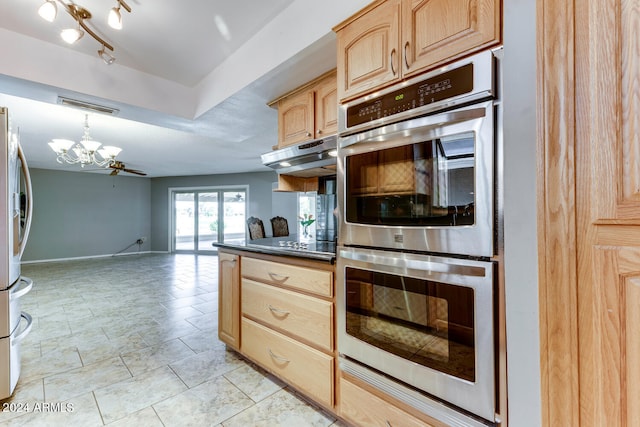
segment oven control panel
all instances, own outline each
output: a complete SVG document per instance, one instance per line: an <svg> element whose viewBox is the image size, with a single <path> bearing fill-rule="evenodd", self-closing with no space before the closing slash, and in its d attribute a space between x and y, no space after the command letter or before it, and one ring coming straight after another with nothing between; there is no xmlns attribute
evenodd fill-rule
<svg viewBox="0 0 640 427"><path fill-rule="evenodd" d="M409 85L397 90L354 105L347 108L346 120L347 128L359 125L425 106L436 102L468 93L473 90L473 63L469 63L458 68L453 69L428 79Z"/></svg>

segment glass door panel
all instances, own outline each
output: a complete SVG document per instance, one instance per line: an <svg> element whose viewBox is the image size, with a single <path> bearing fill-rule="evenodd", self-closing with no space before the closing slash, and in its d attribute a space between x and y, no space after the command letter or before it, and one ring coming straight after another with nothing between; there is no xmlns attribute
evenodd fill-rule
<svg viewBox="0 0 640 427"><path fill-rule="evenodd" d="M198 251L213 251L214 249L211 244L218 241L219 213L218 192L197 192L198 200L198 216L197 221L198 225L197 244Z"/></svg>
<svg viewBox="0 0 640 427"><path fill-rule="evenodd" d="M246 192L243 190L239 191L224 191L223 214L224 232L222 241L228 243L237 243L245 240L246 219L245 215L246 209Z"/></svg>
<svg viewBox="0 0 640 427"><path fill-rule="evenodd" d="M195 196L192 191L187 193L174 193L174 215L175 219L174 226L174 248L178 251L183 250L194 251L194 246L195 226L194 215L196 211L195 202Z"/></svg>
<svg viewBox="0 0 640 427"><path fill-rule="evenodd" d="M173 250L194 252L217 251L212 242L241 242L245 240L246 222L246 189L213 189L197 191L173 191Z"/></svg>

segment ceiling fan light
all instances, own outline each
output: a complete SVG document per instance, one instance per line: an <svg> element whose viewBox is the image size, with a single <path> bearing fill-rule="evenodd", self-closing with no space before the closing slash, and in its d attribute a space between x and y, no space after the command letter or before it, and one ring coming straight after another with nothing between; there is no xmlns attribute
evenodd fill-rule
<svg viewBox="0 0 640 427"><path fill-rule="evenodd" d="M40 7L38 10L38 14L44 19L49 22L53 22L57 15L57 7L56 3L52 0L46 0Z"/></svg>
<svg viewBox="0 0 640 427"><path fill-rule="evenodd" d="M61 36L64 41L69 44L72 44L79 40L84 35L84 31L81 30L76 28L69 28L61 31Z"/></svg>
<svg viewBox="0 0 640 427"><path fill-rule="evenodd" d="M112 28L118 30L122 29L122 17L120 11L120 7L118 4L118 6L111 9L108 16L108 25Z"/></svg>

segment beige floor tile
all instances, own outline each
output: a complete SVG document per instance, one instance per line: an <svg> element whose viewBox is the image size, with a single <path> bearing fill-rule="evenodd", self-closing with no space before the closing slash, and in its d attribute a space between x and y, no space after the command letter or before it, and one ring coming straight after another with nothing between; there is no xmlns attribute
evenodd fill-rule
<svg viewBox="0 0 640 427"><path fill-rule="evenodd" d="M121 359L116 357L79 368L47 377L44 380L44 388L47 401L54 401L67 400L75 396L103 387L131 378L131 374Z"/></svg>
<svg viewBox="0 0 640 427"><path fill-rule="evenodd" d="M122 359L133 375L137 375L146 371L152 370L189 357L195 354L188 346L178 339L174 339L151 347L148 347L122 355Z"/></svg>
<svg viewBox="0 0 640 427"><path fill-rule="evenodd" d="M336 419L320 411L303 400L294 393L287 389L283 389L265 399L248 409L230 419L223 422L223 427L244 427L248 426L255 427L327 427L334 423Z"/></svg>
<svg viewBox="0 0 640 427"><path fill-rule="evenodd" d="M105 423L109 423L124 418L149 406L178 394L188 389L169 367L165 366L153 371L149 371L126 380L94 391L97 402Z"/></svg>
<svg viewBox="0 0 640 427"><path fill-rule="evenodd" d="M217 256L144 254L139 255L23 265L23 274L34 279L34 288L22 301L23 309L34 317L35 327L22 343L22 375L11 402L29 403L33 408L46 402L52 405L71 403L74 412L53 411L0 413L0 425L62 427L112 425L116 427L141 426L236 426L283 425L302 420L300 426L327 426L333 421L321 411L285 391L265 373L247 362L217 339Z"/></svg>
<svg viewBox="0 0 640 427"><path fill-rule="evenodd" d="M223 377L217 377L167 400L154 405L155 409L165 426L170 427L197 427L217 424L235 415L254 404L247 396Z"/></svg>

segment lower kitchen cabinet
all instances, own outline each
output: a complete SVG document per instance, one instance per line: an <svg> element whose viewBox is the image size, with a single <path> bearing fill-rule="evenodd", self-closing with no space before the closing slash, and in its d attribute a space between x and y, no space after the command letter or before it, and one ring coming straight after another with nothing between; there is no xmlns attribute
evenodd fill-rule
<svg viewBox="0 0 640 427"><path fill-rule="evenodd" d="M218 255L218 321L218 338L237 351L240 347L240 256L236 254L228 253L219 250Z"/></svg>
<svg viewBox="0 0 640 427"><path fill-rule="evenodd" d="M439 423L429 423L414 416L395 405L381 392L375 392L370 391L347 378L343 376L340 379L340 387L339 414L344 420L357 426L378 427L442 427L443 425Z"/></svg>
<svg viewBox="0 0 640 427"><path fill-rule="evenodd" d="M289 383L316 401L328 407L333 407L334 385L334 357L329 354L319 351L299 342L293 338L243 317L242 322L242 332L243 336L242 353L285 381Z"/></svg>

